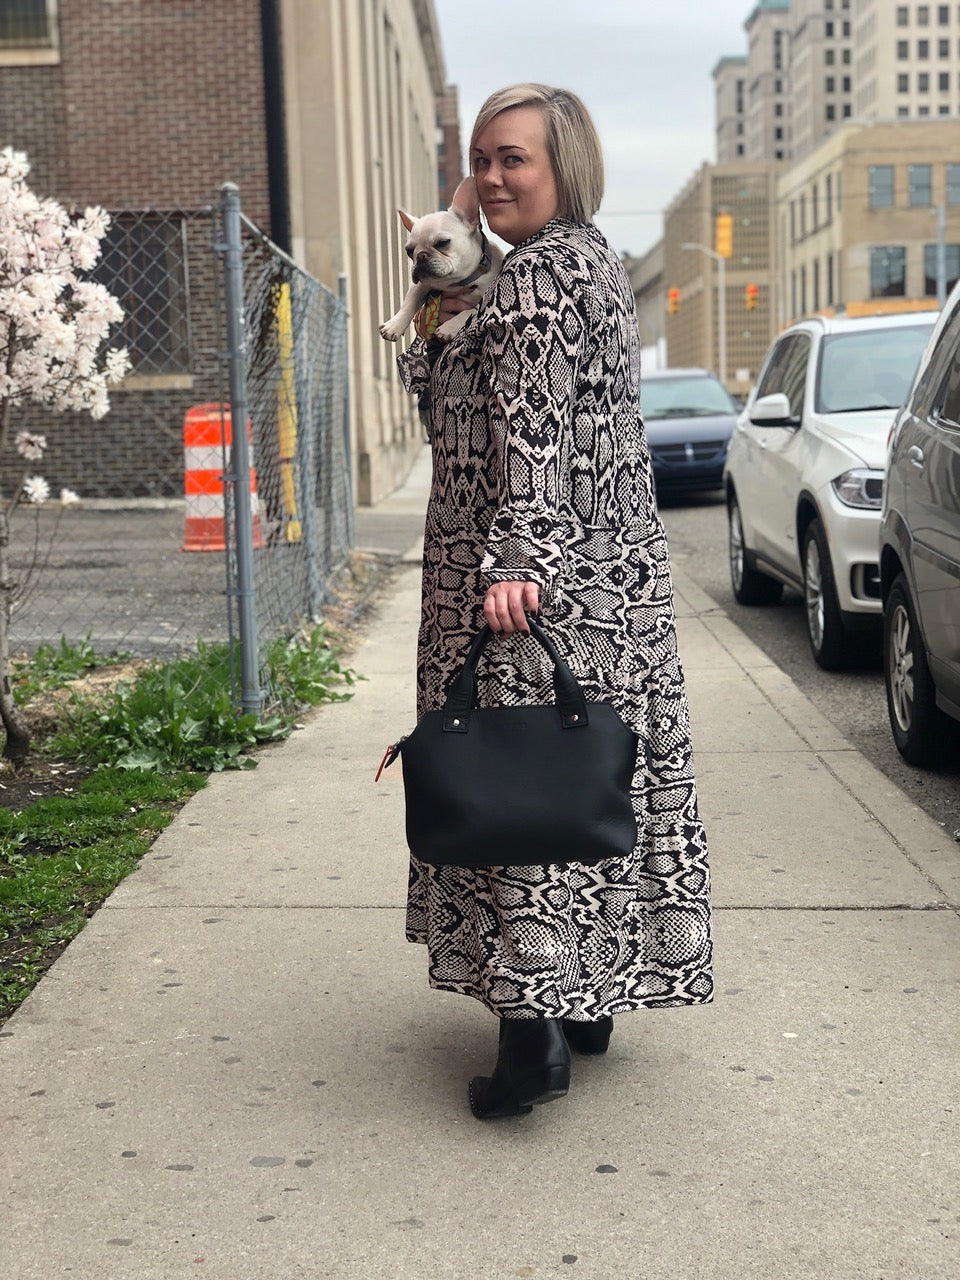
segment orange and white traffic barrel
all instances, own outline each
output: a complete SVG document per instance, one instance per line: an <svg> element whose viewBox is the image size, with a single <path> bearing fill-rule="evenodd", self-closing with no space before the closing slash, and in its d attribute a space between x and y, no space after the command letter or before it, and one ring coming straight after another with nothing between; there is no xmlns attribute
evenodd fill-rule
<svg viewBox="0 0 960 1280"><path fill-rule="evenodd" d="M189 407L183 419L186 506L184 551L225 551L224 461L232 445L232 423L229 408L217 402ZM253 544L256 549L264 546L256 486L256 470L251 464L250 471L251 505L253 524ZM252 424L247 420L248 440L252 434Z"/></svg>

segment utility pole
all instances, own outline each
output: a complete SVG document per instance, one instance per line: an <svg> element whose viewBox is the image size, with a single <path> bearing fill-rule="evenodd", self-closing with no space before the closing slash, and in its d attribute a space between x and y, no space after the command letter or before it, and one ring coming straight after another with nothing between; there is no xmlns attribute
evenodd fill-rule
<svg viewBox="0 0 960 1280"><path fill-rule="evenodd" d="M712 258L717 264L718 314L718 349L719 379L726 390L727 387L727 331L726 308L725 257L710 247L698 243L688 242L681 245L682 250L696 250Z"/></svg>

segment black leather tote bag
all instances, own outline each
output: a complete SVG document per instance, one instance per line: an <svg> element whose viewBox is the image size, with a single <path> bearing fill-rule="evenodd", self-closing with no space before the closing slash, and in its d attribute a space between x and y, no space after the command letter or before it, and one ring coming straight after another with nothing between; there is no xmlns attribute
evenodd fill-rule
<svg viewBox="0 0 960 1280"><path fill-rule="evenodd" d="M386 752L385 765L402 756L407 841L413 856L429 864L473 867L593 862L632 855L638 835L630 792L636 765L638 739L609 702L587 702L579 684L540 624L530 618L531 642L538 641L553 662L555 704L476 708L476 667L493 634L486 625L474 640L460 672L451 683L444 708L426 713L411 734Z"/></svg>

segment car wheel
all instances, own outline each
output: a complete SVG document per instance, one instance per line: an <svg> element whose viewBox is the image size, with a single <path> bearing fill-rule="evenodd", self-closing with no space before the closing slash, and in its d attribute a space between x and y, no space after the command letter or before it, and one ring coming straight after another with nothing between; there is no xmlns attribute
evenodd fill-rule
<svg viewBox="0 0 960 1280"><path fill-rule="evenodd" d="M936 705L934 685L905 577L901 573L893 582L884 610L884 671L888 712L895 745L902 756L912 765L930 764L949 724L948 719Z"/></svg>
<svg viewBox="0 0 960 1280"><path fill-rule="evenodd" d="M826 670L841 670L849 659L850 638L842 620L825 532L819 519L813 519L805 532L803 546L803 588L808 637L813 658L820 667Z"/></svg>
<svg viewBox="0 0 960 1280"><path fill-rule="evenodd" d="M737 602L744 605L776 604L781 598L783 587L780 582L753 569L749 564L740 511L736 497L731 495L728 502L728 551L732 591Z"/></svg>

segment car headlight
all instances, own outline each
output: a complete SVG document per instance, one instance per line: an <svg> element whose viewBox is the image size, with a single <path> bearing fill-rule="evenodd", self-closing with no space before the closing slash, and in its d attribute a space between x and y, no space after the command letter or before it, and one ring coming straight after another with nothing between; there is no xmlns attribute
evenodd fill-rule
<svg viewBox="0 0 960 1280"><path fill-rule="evenodd" d="M841 502L850 507L873 509L880 509L882 504L884 472L875 470L863 469L850 469L832 480L832 488Z"/></svg>

